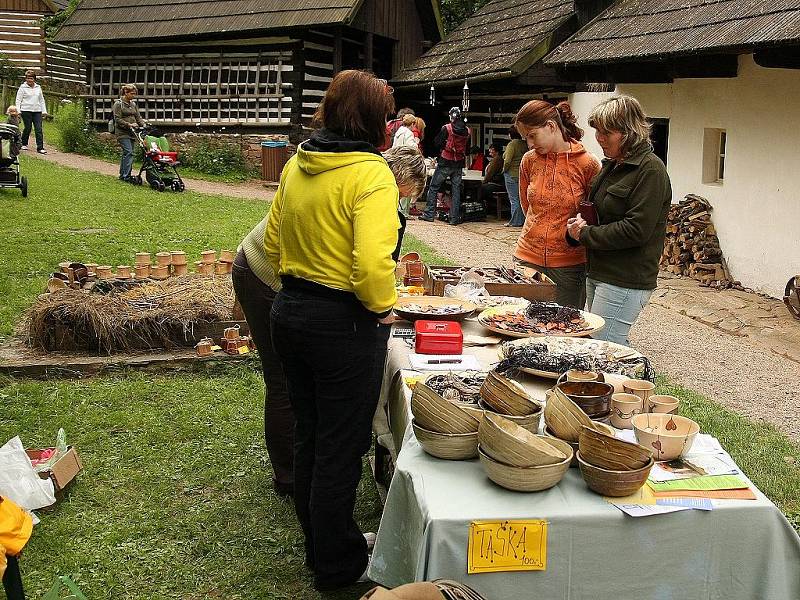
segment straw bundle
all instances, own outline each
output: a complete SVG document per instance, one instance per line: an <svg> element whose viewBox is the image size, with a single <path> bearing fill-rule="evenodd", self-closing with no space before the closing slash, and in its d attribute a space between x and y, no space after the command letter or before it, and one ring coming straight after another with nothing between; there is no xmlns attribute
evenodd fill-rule
<svg viewBox="0 0 800 600"><path fill-rule="evenodd" d="M24 315L19 330L30 346L46 350L77 349L114 353L146 348L194 346L193 329L196 323L226 321L232 318L234 295L231 280L188 275L157 282L129 283L112 287L108 283L94 289L105 289L109 293L90 293L69 289L41 297Z"/></svg>

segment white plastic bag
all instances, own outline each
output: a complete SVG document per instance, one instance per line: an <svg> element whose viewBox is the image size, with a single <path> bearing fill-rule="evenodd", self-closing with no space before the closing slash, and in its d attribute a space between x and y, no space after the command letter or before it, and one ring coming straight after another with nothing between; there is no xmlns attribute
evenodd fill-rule
<svg viewBox="0 0 800 600"><path fill-rule="evenodd" d="M485 287L485 281L483 277L471 269L463 275L457 285L447 284L444 289L444 296L467 300L475 303L479 303L481 297L490 296Z"/></svg>
<svg viewBox="0 0 800 600"><path fill-rule="evenodd" d="M6 443L0 450L0 496L6 497L27 510L32 510L48 506L56 502L52 480L48 479L44 480L39 477L33 468L18 435Z"/></svg>

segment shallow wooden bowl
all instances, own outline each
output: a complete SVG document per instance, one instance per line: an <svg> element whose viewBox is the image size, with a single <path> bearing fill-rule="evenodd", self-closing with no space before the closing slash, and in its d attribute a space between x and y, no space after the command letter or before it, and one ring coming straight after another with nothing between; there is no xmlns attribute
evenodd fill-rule
<svg viewBox="0 0 800 600"><path fill-rule="evenodd" d="M477 418L457 405L445 399L422 382L418 382L414 387L411 400L411 407L412 413L419 426L428 430L441 433L460 434L477 433L479 422Z"/></svg>
<svg viewBox="0 0 800 600"><path fill-rule="evenodd" d="M653 458L653 453L644 446L618 439L614 436L598 431L594 428L583 427L579 440L579 448L580 454L585 460L593 465L607 469L620 471L625 470L636 470L644 467Z"/></svg>
<svg viewBox="0 0 800 600"><path fill-rule="evenodd" d="M499 415L486 412L479 426L478 440L485 453L497 461L511 466L528 467L561 463L566 455L552 444L552 438L548 439L543 436L536 435Z"/></svg>
<svg viewBox="0 0 800 600"><path fill-rule="evenodd" d="M645 466L639 469L621 471L605 469L586 462L578 451L577 458L582 475L588 487L599 494L611 497L624 497L632 494L641 488L646 482L650 471L655 462L652 458Z"/></svg>
<svg viewBox="0 0 800 600"><path fill-rule="evenodd" d="M611 384L595 381L569 381L557 384L557 388L564 392L564 394L585 412L590 418L600 416L607 415L611 409L611 398L614 392L614 388Z"/></svg>
<svg viewBox="0 0 800 600"><path fill-rule="evenodd" d="M477 309L477 305L471 302L454 298L434 296L410 296L398 298L393 310L400 318L412 322L418 320L449 321L462 321ZM424 306L428 305L433 306L458 305L462 308L458 312L445 315L441 315L410 311L406 307L413 304Z"/></svg>
<svg viewBox="0 0 800 600"><path fill-rule="evenodd" d="M609 425L593 421L593 425L596 430L613 436L615 432L614 428ZM574 454L569 467L578 467L577 457L577 453L579 450L579 441L573 442L567 441L567 442L573 450ZM554 432L545 426L544 435L549 437L558 438L558 436L554 434Z"/></svg>
<svg viewBox="0 0 800 600"><path fill-rule="evenodd" d="M519 467L507 465L497 461L487 454L479 444L478 451L480 460L489 479L498 485L509 490L527 492L540 491L553 487L559 483L569 468L570 462L573 456L572 448L566 442L553 438L551 441L556 448L565 454L565 459L559 463L541 466L527 467Z"/></svg>
<svg viewBox="0 0 800 600"><path fill-rule="evenodd" d="M509 378L493 371L488 374L481 387L480 394L484 401L498 413L514 416L524 416L536 413L541 410L541 405L533 400L525 391L523 387Z"/></svg>
<svg viewBox="0 0 800 600"><path fill-rule="evenodd" d="M544 412L546 426L552 430L557 438L570 442L578 442L582 426L592 427L592 421L581 408L569 399L557 386L548 394Z"/></svg>
<svg viewBox="0 0 800 600"><path fill-rule="evenodd" d="M447 460L466 460L477 456L478 440L478 433L456 434L450 434L431 431L418 425L415 420L411 420L414 434L425 452L435 457Z"/></svg>

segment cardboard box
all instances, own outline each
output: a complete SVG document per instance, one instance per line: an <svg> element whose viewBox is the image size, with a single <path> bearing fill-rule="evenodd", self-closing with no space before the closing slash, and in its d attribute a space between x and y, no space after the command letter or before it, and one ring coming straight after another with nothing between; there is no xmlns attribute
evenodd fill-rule
<svg viewBox="0 0 800 600"><path fill-rule="evenodd" d="M550 279L537 271L533 276L533 283L526 284L514 283L486 283L485 288L492 296L502 296L519 297L534 301L554 301L556 293L556 286ZM458 284L459 276L448 277L448 272L453 272L463 267L451 266L438 266L432 265L425 268L425 278L424 285L427 294L435 296L443 296L445 286ZM436 269L441 275L433 276L430 269ZM484 270L495 270L489 267Z"/></svg>
<svg viewBox="0 0 800 600"><path fill-rule="evenodd" d="M39 472L40 478L45 479L50 478L53 482L56 493L65 489L83 469L82 463L76 449L72 446L68 446L67 451L62 457L47 470ZM40 458L42 454L46 449L31 449L26 451L27 455L33 460Z"/></svg>

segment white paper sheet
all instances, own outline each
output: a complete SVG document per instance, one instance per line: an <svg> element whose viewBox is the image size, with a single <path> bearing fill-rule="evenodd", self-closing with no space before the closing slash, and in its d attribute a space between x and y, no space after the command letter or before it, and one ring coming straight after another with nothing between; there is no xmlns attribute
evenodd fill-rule
<svg viewBox="0 0 800 600"><path fill-rule="evenodd" d="M408 355L411 368L421 371L446 371L481 370L480 364L475 356L471 355L432 355L412 353Z"/></svg>

